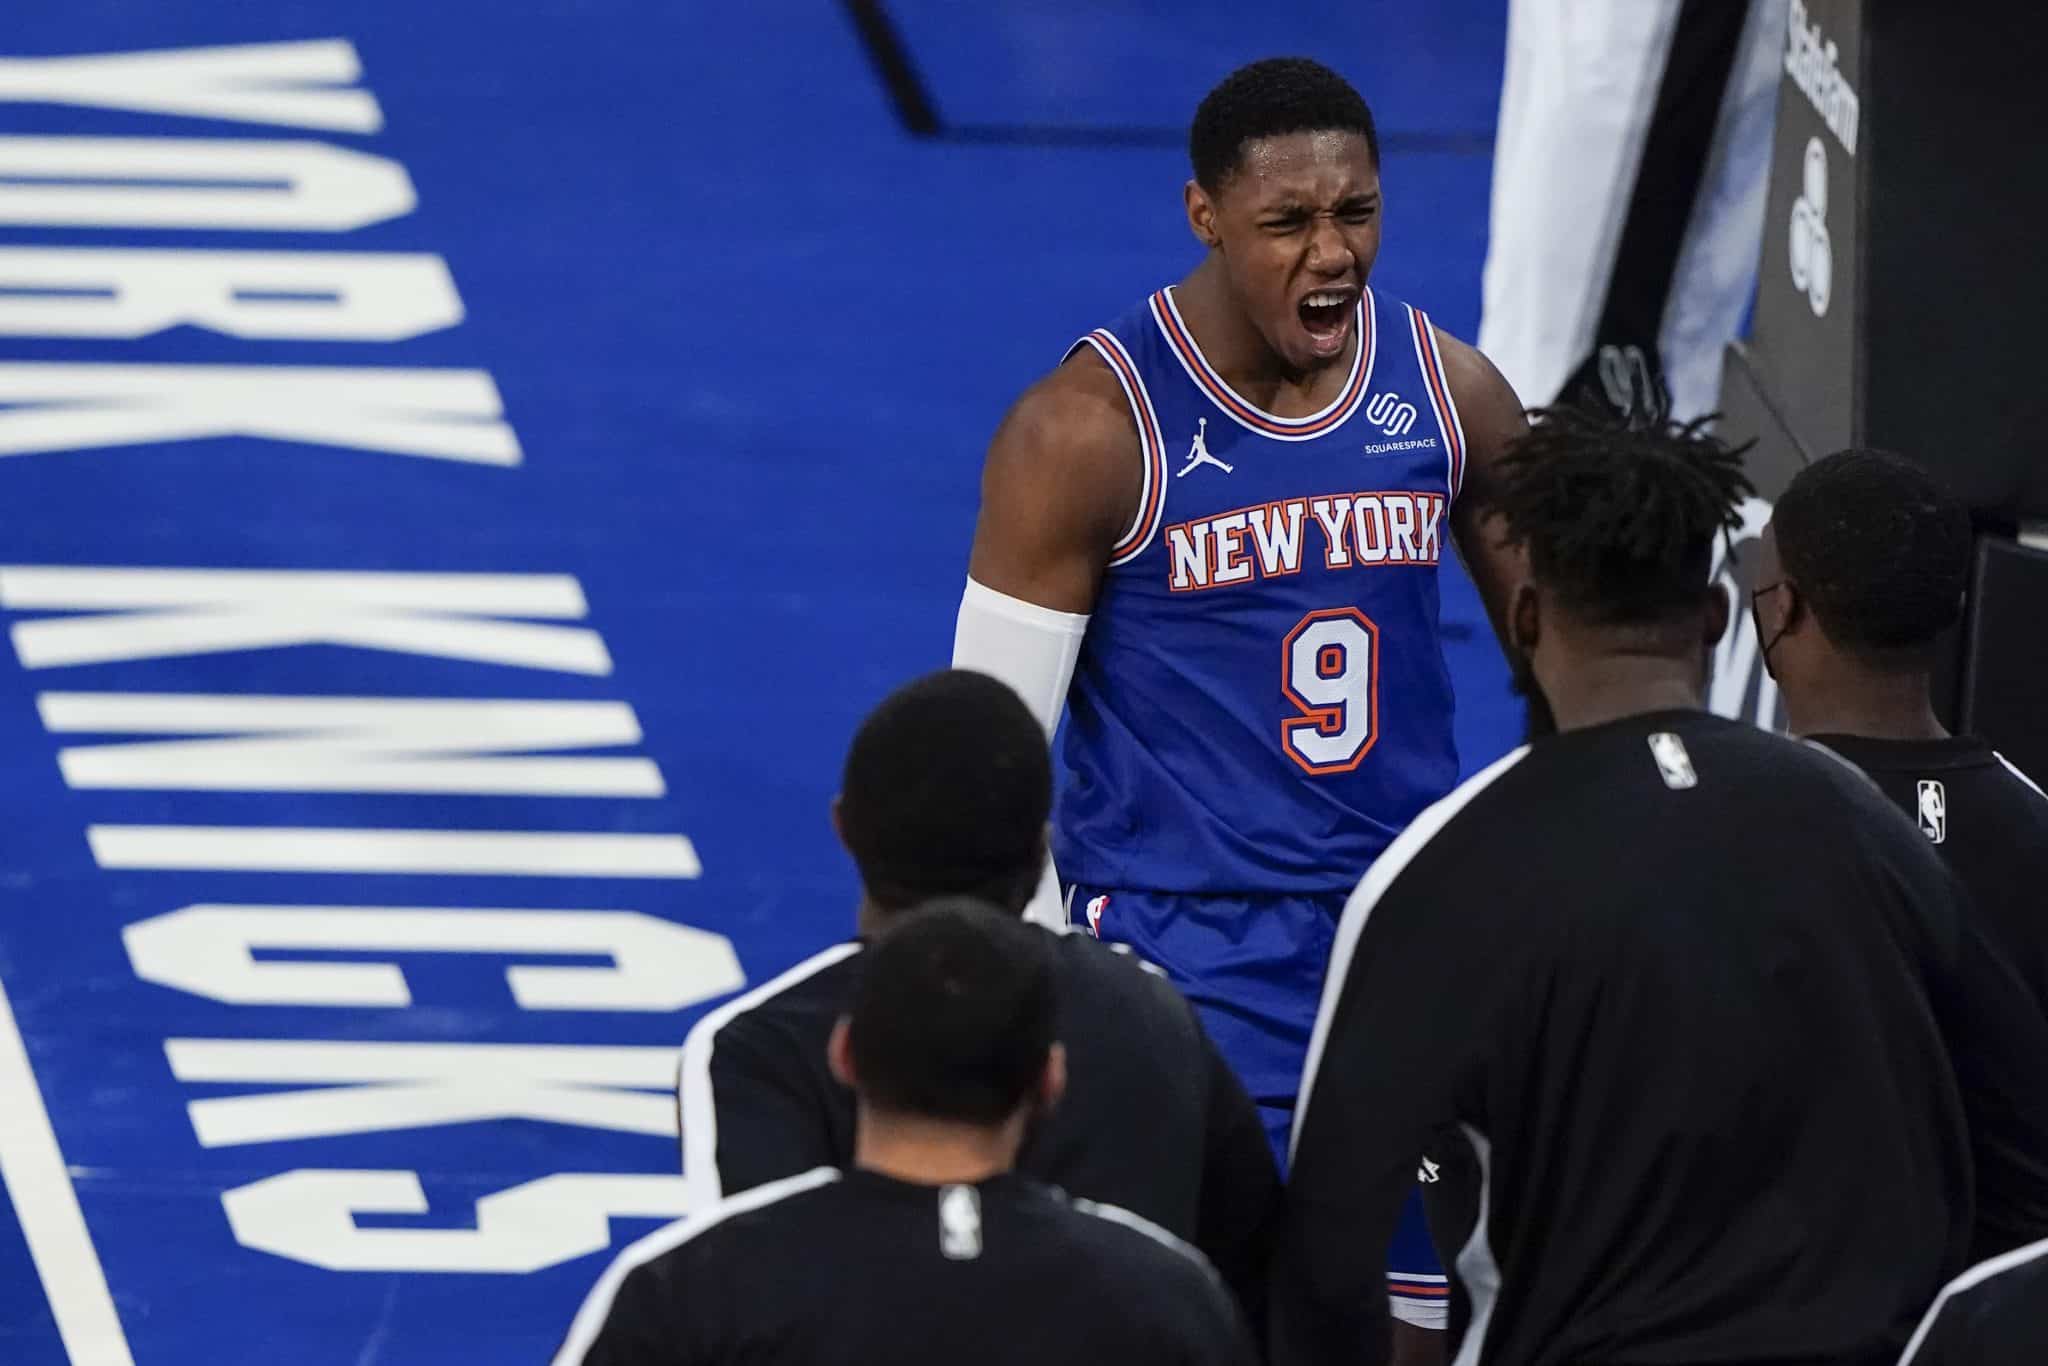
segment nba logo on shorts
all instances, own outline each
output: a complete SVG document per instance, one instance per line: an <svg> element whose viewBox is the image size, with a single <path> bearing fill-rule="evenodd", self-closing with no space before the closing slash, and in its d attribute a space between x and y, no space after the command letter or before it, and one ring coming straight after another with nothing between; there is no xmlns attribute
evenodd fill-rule
<svg viewBox="0 0 2048 1366"><path fill-rule="evenodd" d="M1946 834L1946 801L1944 784L1937 780L1920 780L1917 785L1917 809L1920 828L1934 844L1944 843Z"/></svg>
<svg viewBox="0 0 2048 1366"><path fill-rule="evenodd" d="M1099 895L1089 900L1086 905L1085 912L1089 932L1095 937L1100 938L1100 922L1110 899L1108 895Z"/></svg>

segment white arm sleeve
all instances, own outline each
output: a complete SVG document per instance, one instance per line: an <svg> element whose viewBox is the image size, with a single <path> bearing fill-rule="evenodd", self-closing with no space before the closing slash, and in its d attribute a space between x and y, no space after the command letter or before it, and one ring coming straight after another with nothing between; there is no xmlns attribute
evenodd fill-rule
<svg viewBox="0 0 2048 1366"><path fill-rule="evenodd" d="M1050 737L1057 726L1090 617L1042 607L991 589L969 578L958 615L952 666L987 673L1007 684L1021 696ZM1057 878L1049 858L1040 886L1025 914L1028 920L1063 931L1069 921L1059 895Z"/></svg>

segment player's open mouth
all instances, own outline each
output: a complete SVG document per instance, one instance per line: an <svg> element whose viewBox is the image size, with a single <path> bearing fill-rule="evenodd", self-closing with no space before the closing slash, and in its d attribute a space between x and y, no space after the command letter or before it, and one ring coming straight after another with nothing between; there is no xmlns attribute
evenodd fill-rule
<svg viewBox="0 0 2048 1366"><path fill-rule="evenodd" d="M1357 295L1355 289L1343 288L1318 290L1305 296L1298 305L1298 314L1310 339L1312 348L1319 356L1332 356L1340 352L1346 343Z"/></svg>

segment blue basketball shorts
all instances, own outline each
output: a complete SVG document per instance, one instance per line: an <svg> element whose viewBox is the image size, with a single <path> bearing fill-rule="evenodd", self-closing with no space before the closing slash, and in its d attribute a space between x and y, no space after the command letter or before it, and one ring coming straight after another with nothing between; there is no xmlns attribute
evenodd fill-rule
<svg viewBox="0 0 2048 1366"><path fill-rule="evenodd" d="M1073 924L1107 942L1127 945L1134 954L1160 967L1198 1009L1207 1030L1260 1109L1273 1150L1284 1172L1294 1109L1344 896L1183 896L1074 885L1068 903ZM1444 1327L1449 1285L1430 1238L1418 1187L1410 1196L1388 1256L1390 1298L1396 1318L1425 1327Z"/></svg>

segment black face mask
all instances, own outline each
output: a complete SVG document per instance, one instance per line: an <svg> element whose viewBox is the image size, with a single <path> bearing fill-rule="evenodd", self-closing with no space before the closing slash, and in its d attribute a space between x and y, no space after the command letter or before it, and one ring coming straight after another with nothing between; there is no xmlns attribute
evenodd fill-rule
<svg viewBox="0 0 2048 1366"><path fill-rule="evenodd" d="M1754 632L1759 643L1761 659L1767 674L1776 682L1777 676L1771 662L1771 652L1790 629L1790 613L1785 625L1766 642L1764 638L1764 630L1758 607L1760 601L1767 593L1782 590L1795 594L1789 580L1782 580L1752 590L1749 608Z"/></svg>

